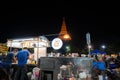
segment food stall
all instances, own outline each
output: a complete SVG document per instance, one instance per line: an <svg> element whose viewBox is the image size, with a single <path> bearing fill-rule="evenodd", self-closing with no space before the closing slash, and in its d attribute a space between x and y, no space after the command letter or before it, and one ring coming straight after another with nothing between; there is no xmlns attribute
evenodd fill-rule
<svg viewBox="0 0 120 80"><path fill-rule="evenodd" d="M93 60L91 58L85 57L41 57L39 60L39 62L40 66L39 66L41 71L40 80L93 80L91 76L92 76L92 64ZM73 78L75 79L72 79Z"/></svg>
<svg viewBox="0 0 120 80"><path fill-rule="evenodd" d="M44 36L37 36L39 37L25 38L21 38L17 39L19 38L15 39L9 39L8 38L7 43L8 48L9 46L10 52L12 48L22 48L20 49L24 48L22 47L33 48L34 52L33 51L34 57L34 58L36 61L37 62L40 57L46 57L47 53L47 47L50 47L50 41Z"/></svg>
<svg viewBox="0 0 120 80"><path fill-rule="evenodd" d="M29 63L30 61L27 63L27 69L28 73L33 71L33 67L34 68L38 66L38 59L40 59L40 57L46 57L47 55L47 47L50 47L50 43L48 39L44 36L39 36L35 37L29 38L24 38L10 39L7 40L7 47L9 47L9 51L13 50L12 49L12 48L16 48L21 49L25 47L27 47L29 51L29 49L31 49L34 51L30 54L34 55L34 59L36 62L37 63L32 62L32 64ZM14 76L14 72L15 72L17 68L16 64L17 65L16 63L13 63L11 67L13 70L13 74Z"/></svg>

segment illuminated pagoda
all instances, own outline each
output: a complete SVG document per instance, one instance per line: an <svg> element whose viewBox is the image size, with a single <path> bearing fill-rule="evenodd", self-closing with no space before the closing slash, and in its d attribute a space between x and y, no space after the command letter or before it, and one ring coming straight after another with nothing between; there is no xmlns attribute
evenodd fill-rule
<svg viewBox="0 0 120 80"><path fill-rule="evenodd" d="M65 22L65 18L63 16L62 27L61 25L61 30L58 37L63 40L71 40L71 38L67 30L66 23Z"/></svg>

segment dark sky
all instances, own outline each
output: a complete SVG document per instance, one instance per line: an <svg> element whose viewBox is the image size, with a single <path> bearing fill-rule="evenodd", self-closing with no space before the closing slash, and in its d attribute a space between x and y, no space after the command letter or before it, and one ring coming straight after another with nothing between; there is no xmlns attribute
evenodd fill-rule
<svg viewBox="0 0 120 80"><path fill-rule="evenodd" d="M3 8L1 9L0 18L0 42L5 42L10 38L17 38L28 37L44 35L53 34L57 34L60 32L62 20L62 17L65 17L67 28L68 32L72 35L72 39L75 45L78 46L85 45L86 43L86 34L88 31L91 35L91 40L92 44L96 45L107 44L112 44L110 43L116 44L120 44L120 31L119 33L120 19L119 12L117 9L101 8L71 8L68 7L64 8Z"/></svg>

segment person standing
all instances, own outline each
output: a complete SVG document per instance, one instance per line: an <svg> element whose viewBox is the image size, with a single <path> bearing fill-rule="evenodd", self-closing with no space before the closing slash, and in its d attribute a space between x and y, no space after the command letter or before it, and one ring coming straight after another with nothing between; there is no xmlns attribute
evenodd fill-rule
<svg viewBox="0 0 120 80"><path fill-rule="evenodd" d="M13 49L11 53L10 51L6 56L5 61L5 68L8 74L12 74L10 72L11 66L13 62L16 62L15 56L14 55L19 51L17 49Z"/></svg>
<svg viewBox="0 0 120 80"><path fill-rule="evenodd" d="M118 69L120 66L120 53L118 53L115 59L115 63L116 63Z"/></svg>
<svg viewBox="0 0 120 80"><path fill-rule="evenodd" d="M12 63L16 61L15 56L14 56L17 52L18 50L17 49L13 49L10 53L9 51L8 54L6 56L4 61L2 61L2 63L3 67L2 65L3 69L5 69L5 70L9 76L9 79L11 75L12 77L11 73L12 74L11 70L12 68Z"/></svg>
<svg viewBox="0 0 120 80"><path fill-rule="evenodd" d="M27 50L27 47L25 47L21 50L20 50L16 56L16 57L18 61L17 68L18 66L17 72L16 70L15 78L13 79L18 80L28 80L27 71L27 64L26 66L27 62L27 61L29 57L30 52Z"/></svg>
<svg viewBox="0 0 120 80"><path fill-rule="evenodd" d="M116 58L119 62L120 60L120 54L119 52Z"/></svg>

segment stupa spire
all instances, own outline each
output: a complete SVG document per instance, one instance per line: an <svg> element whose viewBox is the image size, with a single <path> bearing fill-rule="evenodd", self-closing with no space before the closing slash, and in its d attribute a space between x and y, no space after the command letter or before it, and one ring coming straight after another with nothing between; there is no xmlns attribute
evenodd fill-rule
<svg viewBox="0 0 120 80"><path fill-rule="evenodd" d="M65 21L65 17L63 17L62 20L61 30L59 34L59 38L61 38L63 40L71 40L71 38L69 34L68 35L67 27Z"/></svg>
<svg viewBox="0 0 120 80"><path fill-rule="evenodd" d="M61 29L61 30L59 34L61 35L62 34L67 34L68 33L67 30L65 20L64 16L63 18L62 24Z"/></svg>

